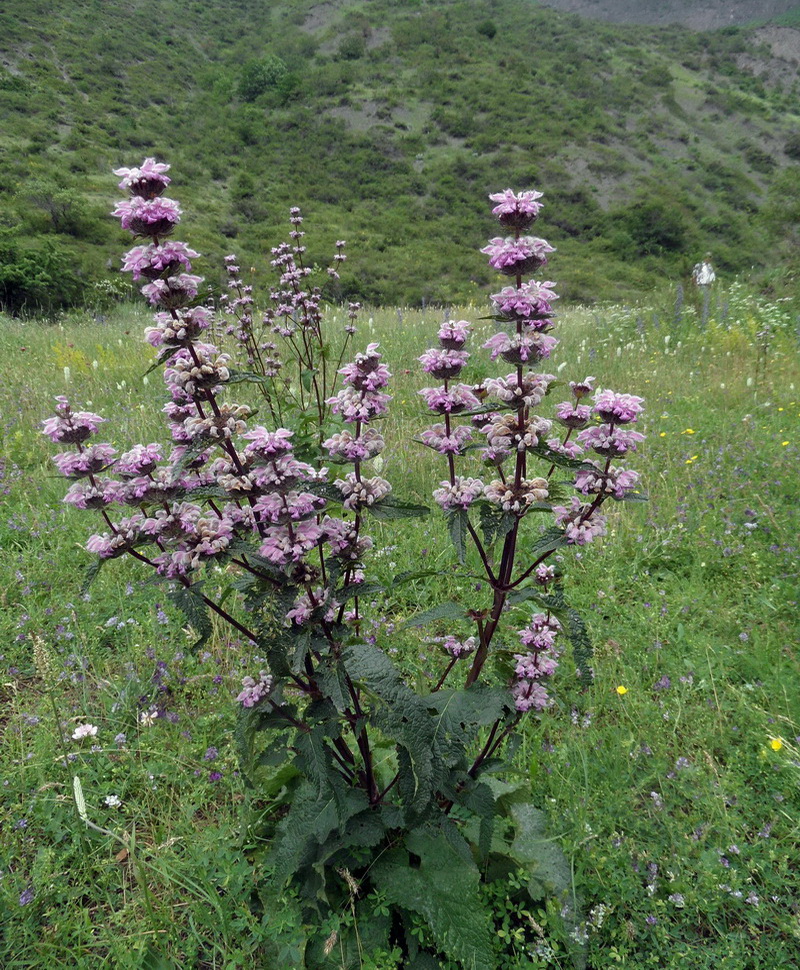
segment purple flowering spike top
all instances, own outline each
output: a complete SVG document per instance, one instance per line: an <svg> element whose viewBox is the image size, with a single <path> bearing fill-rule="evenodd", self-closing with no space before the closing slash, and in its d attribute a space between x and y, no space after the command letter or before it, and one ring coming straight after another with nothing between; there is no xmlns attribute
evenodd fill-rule
<svg viewBox="0 0 800 970"><path fill-rule="evenodd" d="M537 217L542 205L538 200L542 197L542 193L535 191L523 191L518 194L507 188L502 192L488 195L491 201L498 203L491 211L502 224L511 228L519 230L527 229Z"/></svg>
<svg viewBox="0 0 800 970"><path fill-rule="evenodd" d="M120 176L122 180L119 184L120 189L130 191L132 195L148 199L161 195L171 180L166 174L170 167L167 163L157 163L153 157L147 157L140 167L114 169L114 174Z"/></svg>

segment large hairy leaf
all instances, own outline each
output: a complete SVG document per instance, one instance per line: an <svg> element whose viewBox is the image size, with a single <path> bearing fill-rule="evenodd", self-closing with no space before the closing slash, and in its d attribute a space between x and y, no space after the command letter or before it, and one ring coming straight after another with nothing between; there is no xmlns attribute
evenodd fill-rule
<svg viewBox="0 0 800 970"><path fill-rule="evenodd" d="M312 782L305 782L298 787L292 800L289 812L277 827L268 863L274 868L274 878L281 886L290 877L303 871L314 883L316 878L307 867L312 866L321 855L324 860L329 854L325 847L332 836L336 841L347 829L347 820L367 809L367 799L364 793L354 789L341 790L337 800L332 793L322 794Z"/></svg>
<svg viewBox="0 0 800 970"><path fill-rule="evenodd" d="M478 728L488 726L513 714L514 707L509 690L476 684L466 689L445 689L429 695L422 700L434 716L434 742L440 747L451 746L463 750L475 737Z"/></svg>
<svg viewBox="0 0 800 970"><path fill-rule="evenodd" d="M360 644L348 648L343 657L345 668L353 682L376 696L380 702L370 717L381 733L399 745L398 757L401 773L400 788L404 795L417 810L423 810L430 805L436 781L434 766L434 724L422 700L405 685L398 671L385 653L375 646Z"/></svg>
<svg viewBox="0 0 800 970"><path fill-rule="evenodd" d="M502 538L512 529L518 518L488 502L483 501L476 503L478 507L481 528L486 546L491 546L498 538Z"/></svg>
<svg viewBox="0 0 800 970"><path fill-rule="evenodd" d="M406 837L406 850L396 849L377 861L372 871L374 880L389 902L399 907L422 915L429 927L438 948L449 957L457 960L465 970L496 970L491 946L489 921L479 896L480 875L475 863L456 850L439 830L417 830Z"/></svg>
<svg viewBox="0 0 800 970"><path fill-rule="evenodd" d="M459 562L463 564L466 558L466 540L468 533L468 512L464 509L458 509L454 510L448 510L445 514L445 518L447 523L449 534L455 548Z"/></svg>
<svg viewBox="0 0 800 970"><path fill-rule="evenodd" d="M168 594L171 599L184 615L190 627L194 630L199 637L190 648L190 652L195 653L204 645L213 632L207 606L204 600L202 590L202 581L187 586L179 585Z"/></svg>
<svg viewBox="0 0 800 970"><path fill-rule="evenodd" d="M464 619L466 615L466 609L460 604L453 602L445 602L423 611L417 614L405 623L405 627L418 627L442 619Z"/></svg>
<svg viewBox="0 0 800 970"><path fill-rule="evenodd" d="M557 896L567 891L571 885L571 870L567 859L557 841L549 832L545 813L527 802L511 802L508 811L514 823L515 832L509 855L525 870L528 879L527 887L530 897L535 900L551 896Z"/></svg>
<svg viewBox="0 0 800 970"><path fill-rule="evenodd" d="M567 544L567 540L563 529L553 528L543 532L534 546L533 551L533 557L540 558L546 553L553 551Z"/></svg>
<svg viewBox="0 0 800 970"><path fill-rule="evenodd" d="M574 469L589 469L594 467L591 463L584 460L574 459L550 448L544 442L540 442L535 448L529 448L528 453L536 456L558 467Z"/></svg>
<svg viewBox="0 0 800 970"><path fill-rule="evenodd" d="M380 520L386 521L404 518L420 517L428 515L430 511L428 507L412 503L403 502L390 495L372 505L366 507L366 511Z"/></svg>

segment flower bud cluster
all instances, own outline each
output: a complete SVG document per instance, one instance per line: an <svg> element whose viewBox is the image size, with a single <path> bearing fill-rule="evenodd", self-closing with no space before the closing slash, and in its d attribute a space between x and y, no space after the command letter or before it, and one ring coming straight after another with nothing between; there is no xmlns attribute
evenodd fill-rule
<svg viewBox="0 0 800 970"><path fill-rule="evenodd" d="M236 700L241 703L246 708L252 708L271 693L273 688L273 677L266 672L262 670L259 675L258 681L249 676L243 677L242 684L243 689L237 697Z"/></svg>
<svg viewBox="0 0 800 970"><path fill-rule="evenodd" d="M384 439L375 427L364 427L385 413L391 397L384 390L391 375L382 360L376 343L370 343L364 352L356 355L354 360L340 369L344 385L337 395L327 400L333 412L354 428L334 435L322 443L333 460L354 464L354 470L333 482L342 495L343 507L357 514L385 498L391 491L391 484L380 476L363 477L361 464L379 455L385 447Z"/></svg>
<svg viewBox="0 0 800 970"><path fill-rule="evenodd" d="M514 670L516 680L512 687L512 693L517 711L524 712L532 709L539 711L544 710L553 703L544 684L557 670L560 651L555 641L562 627L559 621L550 614L538 613L533 615L528 625L523 629L518 631L520 642L527 652L513 655L516 662Z"/></svg>
<svg viewBox="0 0 800 970"><path fill-rule="evenodd" d="M61 395L56 397L56 415L44 421L42 430L53 442L69 444L79 444L86 440L98 430L100 424L106 420L100 416L91 412L80 411L76 412L72 410L66 397Z"/></svg>

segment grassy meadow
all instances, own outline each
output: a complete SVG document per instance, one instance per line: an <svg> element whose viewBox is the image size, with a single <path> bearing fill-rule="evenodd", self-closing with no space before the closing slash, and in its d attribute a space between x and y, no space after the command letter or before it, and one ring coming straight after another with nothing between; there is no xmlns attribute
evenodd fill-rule
<svg viewBox="0 0 800 970"><path fill-rule="evenodd" d="M645 396L647 442L628 464L641 470L649 502L614 507L606 540L563 555L568 597L587 619L595 647L593 684L584 690L566 659L553 685L558 706L529 720L509 771L527 776L572 867L574 896L584 917L577 934L589 968L787 968L800 954L800 680L798 621L800 394L797 315L788 303L769 303L736 284L716 294L706 315L680 293L659 294L650 305L562 309L556 332L562 341L547 367L566 381L596 375L598 386ZM184 620L133 561L112 561L87 590L81 583L91 558L81 547L100 522L60 504L65 486L49 459L57 449L37 431L59 394L110 419L98 436L120 448L162 439L159 372L144 376L154 353L141 337L148 311L129 306L100 322L76 313L51 324L0 318L6 361L0 392L0 596L0 915L0 963L3 967L264 968L265 940L280 941L289 968L302 933L289 912L264 911L253 888L261 873L247 857L254 841L250 820L271 807L252 798L239 777L233 745L234 700L243 674L253 670L252 649L221 627L196 656ZM420 688L434 675L429 637L443 630L403 628L403 620L445 598L475 604L487 590L457 564L440 515L423 519L375 524L371 567L381 580L426 566L437 574L401 587L373 604L370 636L403 659L410 680ZM413 439L429 422L417 390L428 383L415 360L433 341L443 310L389 309L362 313L356 345L378 341L394 375L383 472L400 498L427 504L445 466ZM556 900L523 914L508 906L504 886L487 886L497 922L498 968L572 967ZM493 373L473 337L468 383ZM390 970L398 964L364 953L361 967ZM470 306L450 313L476 321L488 311ZM96 735L73 741L72 734L83 723L97 726ZM76 809L75 776L85 799L86 825Z"/></svg>

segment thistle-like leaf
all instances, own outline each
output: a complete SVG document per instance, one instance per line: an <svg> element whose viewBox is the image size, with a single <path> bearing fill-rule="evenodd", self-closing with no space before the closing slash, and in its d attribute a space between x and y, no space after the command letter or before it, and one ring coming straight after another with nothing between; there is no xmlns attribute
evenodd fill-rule
<svg viewBox="0 0 800 970"><path fill-rule="evenodd" d="M584 460L571 458L563 454L548 447L545 443L540 441L536 447L527 449L528 453L548 462L557 467L561 467L573 469L591 469L595 467L592 463Z"/></svg>
<svg viewBox="0 0 800 970"><path fill-rule="evenodd" d="M434 830L416 830L406 837L406 850L394 849L376 862L372 871L376 884L390 903L409 911L419 913L427 922L439 950L458 961L465 970L495 970L496 964L492 950L488 917L479 895L480 874L474 862L455 850L442 833ZM409 853L419 862L411 867Z"/></svg>
<svg viewBox="0 0 800 970"><path fill-rule="evenodd" d="M574 659L580 674L580 679L585 688L591 684L591 665L593 657L593 647L585 623L579 613L570 607L567 611L568 623L566 629L572 645Z"/></svg>
<svg viewBox="0 0 800 970"><path fill-rule="evenodd" d="M464 564L466 557L466 538L468 534L468 512L464 509L458 509L456 510L449 510L445 513L445 517L447 524L450 537L456 550L457 556L460 563Z"/></svg>
<svg viewBox="0 0 800 970"><path fill-rule="evenodd" d="M419 627L431 622L443 619L464 619L467 614L465 608L458 603L450 602L445 602L417 614L406 622L403 628L415 627Z"/></svg>
<svg viewBox="0 0 800 970"><path fill-rule="evenodd" d="M486 546L491 546L497 539L502 538L510 531L518 520L516 516L504 511L492 503L481 501L477 503L481 528Z"/></svg>
<svg viewBox="0 0 800 970"><path fill-rule="evenodd" d="M379 520L387 521L405 518L421 517L429 514L429 508L422 505L400 501L389 495L380 501L366 507L366 511Z"/></svg>
<svg viewBox="0 0 800 970"><path fill-rule="evenodd" d="M197 634L198 638L190 647L190 652L194 654L207 642L213 631L208 612L208 608L204 600L202 591L203 581L186 586L180 584L168 593L169 597L181 611L186 619L188 624Z"/></svg>
<svg viewBox="0 0 800 970"><path fill-rule="evenodd" d="M105 564L108 560L99 557L95 559L85 568L83 580L81 586L81 593L86 593L91 585L97 577Z"/></svg>

